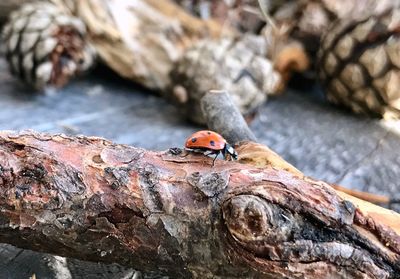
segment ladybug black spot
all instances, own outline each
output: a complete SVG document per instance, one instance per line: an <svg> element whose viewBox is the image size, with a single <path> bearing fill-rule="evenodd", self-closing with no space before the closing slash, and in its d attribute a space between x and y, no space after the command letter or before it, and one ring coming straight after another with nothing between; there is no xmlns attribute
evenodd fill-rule
<svg viewBox="0 0 400 279"><path fill-rule="evenodd" d="M211 146L215 146L215 142L212 140L211 139L210 144Z"/></svg>
<svg viewBox="0 0 400 279"><path fill-rule="evenodd" d="M208 135L211 135L211 132L207 132Z"/></svg>
<svg viewBox="0 0 400 279"><path fill-rule="evenodd" d="M192 143L193 143L197 141L197 138L193 138L191 139Z"/></svg>

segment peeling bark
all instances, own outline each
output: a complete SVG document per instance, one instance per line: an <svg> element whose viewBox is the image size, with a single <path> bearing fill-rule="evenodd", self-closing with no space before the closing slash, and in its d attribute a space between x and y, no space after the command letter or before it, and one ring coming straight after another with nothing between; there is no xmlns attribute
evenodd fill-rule
<svg viewBox="0 0 400 279"><path fill-rule="evenodd" d="M400 229L391 228L382 220L373 218L352 203L343 199L328 185L281 170L269 168L262 169L238 163L219 160L211 168L211 158L195 154L187 154L178 149L171 149L165 152L152 152L123 145L117 145L100 138L70 137L29 132L22 133L0 132L0 241L20 247L93 261L115 262L147 271L155 271L177 278L294 278L400 278ZM400 219L398 214L392 213L392 221Z"/></svg>

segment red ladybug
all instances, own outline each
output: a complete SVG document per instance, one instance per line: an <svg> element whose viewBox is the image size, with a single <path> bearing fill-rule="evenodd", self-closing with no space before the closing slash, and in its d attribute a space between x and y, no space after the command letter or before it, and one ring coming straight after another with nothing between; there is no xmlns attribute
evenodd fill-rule
<svg viewBox="0 0 400 279"><path fill-rule="evenodd" d="M237 160L238 155L232 146L228 144L222 136L215 132L206 130L202 130L197 132L193 134L186 140L185 147L187 150L191 151L204 153L206 155L216 154L212 164L214 167L214 163L219 154L222 153L225 159L229 159L227 157L228 153L233 160Z"/></svg>

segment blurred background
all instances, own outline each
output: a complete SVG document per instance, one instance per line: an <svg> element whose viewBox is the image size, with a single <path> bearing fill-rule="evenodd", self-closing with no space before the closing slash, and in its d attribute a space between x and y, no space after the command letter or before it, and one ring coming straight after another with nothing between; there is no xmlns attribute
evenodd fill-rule
<svg viewBox="0 0 400 279"><path fill-rule="evenodd" d="M0 130L31 129L44 132L104 137L115 142L155 150L163 150L173 147L183 147L186 138L195 131L206 128L198 102L209 89L227 89L260 142L267 145L307 175L350 188L398 198L398 186L400 175L400 73L400 16L399 1L358 0L336 1L323 0L277 1L215 1L187 0L165 1L140 0L122 1L78 1L71 0L33 1L7 0L0 3L0 18L3 30L0 61ZM0 245L0 278L140 278L136 271L118 266L83 262L19 249L6 245ZM155 278L142 274L143 278Z"/></svg>

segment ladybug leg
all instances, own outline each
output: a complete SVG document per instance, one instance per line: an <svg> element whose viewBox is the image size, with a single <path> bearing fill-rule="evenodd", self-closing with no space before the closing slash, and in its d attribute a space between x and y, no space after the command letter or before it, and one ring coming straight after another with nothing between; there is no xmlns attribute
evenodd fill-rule
<svg viewBox="0 0 400 279"><path fill-rule="evenodd" d="M212 167L213 167L218 156L220 152L219 151L215 153L216 155L213 160L212 163Z"/></svg>
<svg viewBox="0 0 400 279"><path fill-rule="evenodd" d="M181 157L185 157L189 155L192 150L185 148L183 154L182 152Z"/></svg>
<svg viewBox="0 0 400 279"><path fill-rule="evenodd" d="M225 146L224 149L223 148L221 152L225 160L227 160L227 151Z"/></svg>

